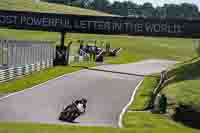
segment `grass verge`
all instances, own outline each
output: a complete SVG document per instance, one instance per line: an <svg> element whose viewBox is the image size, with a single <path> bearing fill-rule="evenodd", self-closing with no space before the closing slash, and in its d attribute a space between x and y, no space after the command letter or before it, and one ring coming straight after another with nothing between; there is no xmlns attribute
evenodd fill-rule
<svg viewBox="0 0 200 133"><path fill-rule="evenodd" d="M20 78L12 80L12 81L0 83L0 93L7 94L5 93L10 93L23 90L42 83L49 80L62 75L68 73L74 72L75 71L80 70L80 68L68 67L57 67L53 68L49 68L45 70L43 70L39 72L33 72L32 74L24 76Z"/></svg>
<svg viewBox="0 0 200 133"><path fill-rule="evenodd" d="M178 123L173 122L173 121L166 117L158 114L153 114L150 112L129 112L125 114L124 120L124 124L126 128L139 129L139 128L144 130L143 131L142 133L175 133L179 132L184 133L199 133L199 130L197 130L185 127L182 125Z"/></svg>
<svg viewBox="0 0 200 133"><path fill-rule="evenodd" d="M26 123L0 123L0 132L3 133L95 133L120 133L121 130L120 130L113 128L95 127L83 127L75 126L57 125L40 124Z"/></svg>
<svg viewBox="0 0 200 133"><path fill-rule="evenodd" d="M139 89L136 93L135 99L133 103L129 106L129 110L143 110L148 106L148 102L149 102L152 95L154 89L159 81L159 78L153 77L145 77L144 80Z"/></svg>
<svg viewBox="0 0 200 133"><path fill-rule="evenodd" d="M53 79L59 76L69 73L77 71L83 69L80 67L73 67L78 65L83 66L95 66L95 64L89 64L83 63L85 64L76 64L72 66L58 66L53 68L49 68L41 71L39 72L33 72L32 74L28 75L26 75L22 77L12 80L8 82L6 82L0 83L0 92L1 94L5 94L14 92L23 90L27 88L29 88L42 83L51 79Z"/></svg>
<svg viewBox="0 0 200 133"><path fill-rule="evenodd" d="M175 68L168 72L168 77L170 77L168 84L166 85L162 91L162 92L166 94L170 100L174 100L172 101L178 103L176 104L188 105L194 109L196 110L200 110L200 97L199 99L200 93L199 87L200 85L200 68L199 70L200 64L200 58L197 58L188 62L182 63L176 66Z"/></svg>
<svg viewBox="0 0 200 133"><path fill-rule="evenodd" d="M140 87L136 95L134 102L130 105L129 110L129 111L125 113L125 115L123 119L123 123L126 128L135 129L136 129L136 132L139 129L143 129L142 132L143 133L170 133L175 133L179 132L186 133L199 133L200 131L198 130L187 127L186 127L180 123L177 123L170 119L170 117L163 115L158 114L154 114L151 112L141 112L133 111L135 112L130 112L130 110L141 110L145 108L148 102L151 97L152 92L158 82L158 79L150 77L146 77Z"/></svg>

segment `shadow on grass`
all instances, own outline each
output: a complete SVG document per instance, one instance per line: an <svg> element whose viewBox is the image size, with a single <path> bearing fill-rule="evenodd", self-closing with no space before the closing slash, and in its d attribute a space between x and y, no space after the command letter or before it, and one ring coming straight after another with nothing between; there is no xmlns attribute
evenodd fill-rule
<svg viewBox="0 0 200 133"><path fill-rule="evenodd" d="M176 112L172 117L175 121L183 123L184 125L190 127L198 129L200 129L200 119L199 115L200 117L200 112L196 111L191 107L187 105L180 105L180 106L176 108Z"/></svg>

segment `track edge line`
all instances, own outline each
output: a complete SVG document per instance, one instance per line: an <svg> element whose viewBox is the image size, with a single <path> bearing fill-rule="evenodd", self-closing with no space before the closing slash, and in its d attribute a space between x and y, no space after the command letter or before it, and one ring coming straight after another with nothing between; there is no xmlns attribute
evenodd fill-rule
<svg viewBox="0 0 200 133"><path fill-rule="evenodd" d="M123 117L124 115L130 105L131 105L135 98L135 95L140 86L144 80L143 78L142 81L139 82L139 83L134 90L132 94L131 98L129 102L122 110L119 116L118 122L118 126L119 128L123 128L123 121L122 123Z"/></svg>
<svg viewBox="0 0 200 133"><path fill-rule="evenodd" d="M76 71L62 75L55 78L51 79L39 84L26 89L20 91L14 92L0 98L0 100L2 100L14 95L17 95L26 92L24 91L28 91L41 86L48 83L49 82L60 79L61 78L66 76L71 75L75 73L77 73L82 71L85 69L77 71Z"/></svg>

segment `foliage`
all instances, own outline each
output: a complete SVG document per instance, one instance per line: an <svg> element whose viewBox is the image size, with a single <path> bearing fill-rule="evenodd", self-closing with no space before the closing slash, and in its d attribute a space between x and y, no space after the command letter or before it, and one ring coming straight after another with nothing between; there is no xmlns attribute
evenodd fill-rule
<svg viewBox="0 0 200 133"><path fill-rule="evenodd" d="M76 6L84 8L92 9L118 15L125 16L143 17L147 17L170 18L184 18L195 19L200 18L200 14L198 8L195 4L183 3L178 5L176 4L165 4L161 7L153 7L152 3L147 2L142 5L139 5L130 1L125 1L121 2L119 1L115 1L112 3L111 4L109 0L46 0L44 1L59 3L63 3L61 4Z"/></svg>

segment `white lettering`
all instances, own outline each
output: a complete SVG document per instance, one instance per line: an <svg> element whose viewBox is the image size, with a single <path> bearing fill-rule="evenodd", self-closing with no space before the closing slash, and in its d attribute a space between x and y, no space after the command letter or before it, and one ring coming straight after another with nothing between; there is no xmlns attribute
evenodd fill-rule
<svg viewBox="0 0 200 133"><path fill-rule="evenodd" d="M104 29L108 32L110 32L111 28L111 23L109 22L105 22L104 25Z"/></svg>
<svg viewBox="0 0 200 133"><path fill-rule="evenodd" d="M0 23L3 24L16 24L17 22L17 16L4 16L0 15Z"/></svg>
<svg viewBox="0 0 200 133"><path fill-rule="evenodd" d="M113 23L113 31L117 32L121 32L122 26L122 24L120 23Z"/></svg>
<svg viewBox="0 0 200 133"><path fill-rule="evenodd" d="M143 24L136 24L135 28L136 26L135 30L136 28L136 32L143 32Z"/></svg>
<svg viewBox="0 0 200 133"><path fill-rule="evenodd" d="M88 21L88 31L92 30L91 29L91 28L93 21Z"/></svg>
<svg viewBox="0 0 200 133"><path fill-rule="evenodd" d="M164 31L164 33L168 31L168 29L167 24L162 24L161 27L163 33Z"/></svg>
<svg viewBox="0 0 200 133"><path fill-rule="evenodd" d="M36 18L33 19L35 25L41 25L42 21L42 19Z"/></svg>
<svg viewBox="0 0 200 133"><path fill-rule="evenodd" d="M29 25L33 25L33 18L31 17L27 17L26 19L26 23Z"/></svg>
<svg viewBox="0 0 200 133"><path fill-rule="evenodd" d="M151 24L147 23L146 25L145 23L145 30L148 32L153 32L153 28Z"/></svg>
<svg viewBox="0 0 200 133"><path fill-rule="evenodd" d="M49 19L49 23L48 21L49 25L51 25L52 27L56 27L55 20L56 19L51 18L53 19Z"/></svg>
<svg viewBox="0 0 200 133"><path fill-rule="evenodd" d="M80 21L80 28L83 29L87 29L87 21Z"/></svg>
<svg viewBox="0 0 200 133"><path fill-rule="evenodd" d="M104 30L105 26L103 21L101 21L97 23L97 29L100 30Z"/></svg>
<svg viewBox="0 0 200 133"><path fill-rule="evenodd" d="M69 19L64 19L64 26L67 28L71 29L72 27L70 24L70 23Z"/></svg>
<svg viewBox="0 0 200 133"><path fill-rule="evenodd" d="M182 33L182 28L180 28L185 26L177 25L177 33Z"/></svg>
<svg viewBox="0 0 200 133"><path fill-rule="evenodd" d="M5 24L6 21L5 16L0 15L0 22L1 24Z"/></svg>
<svg viewBox="0 0 200 133"><path fill-rule="evenodd" d="M129 32L131 28L130 27L131 24L129 23L124 23L125 28L124 26L124 32Z"/></svg>
<svg viewBox="0 0 200 133"><path fill-rule="evenodd" d="M51 26L49 24L49 20L50 19L46 18L41 19L44 20L42 22L42 26Z"/></svg>
<svg viewBox="0 0 200 133"><path fill-rule="evenodd" d="M152 31L157 32L161 32L161 29L160 24L153 24L153 28L154 30Z"/></svg>

